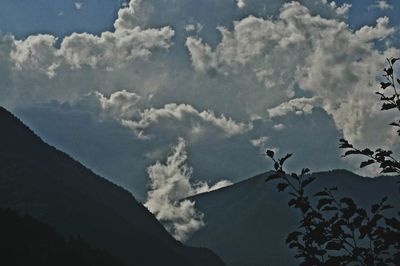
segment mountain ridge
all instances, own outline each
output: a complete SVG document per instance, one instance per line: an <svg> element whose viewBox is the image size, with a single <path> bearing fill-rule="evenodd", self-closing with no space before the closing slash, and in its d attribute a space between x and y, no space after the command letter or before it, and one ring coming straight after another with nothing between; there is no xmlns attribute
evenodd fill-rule
<svg viewBox="0 0 400 266"><path fill-rule="evenodd" d="M112 254L123 259L127 265L159 265L166 263L173 265L202 265L206 263L212 265L224 265L222 261L209 250L188 247L173 239L151 213L126 190L101 177L68 155L47 144L15 116L4 108L0 108L0 185L0 207L9 207L24 213L29 213L34 217L55 227L64 235L77 234L81 235L94 246L108 250Z"/></svg>
<svg viewBox="0 0 400 266"><path fill-rule="evenodd" d="M195 246L208 247L218 254L228 266L297 265L294 252L287 247L285 240L288 233L296 230L300 218L295 209L290 209L287 204L289 199L288 193L279 193L276 188L276 181L265 182L266 178L273 172L268 171L244 180L227 187L193 196L189 198L194 201L198 210L204 214L206 226L193 234L188 243ZM309 175L318 177L308 188L310 196L324 187L339 187L338 196L343 197L349 194L360 206L369 207L373 203L378 201L385 195L389 195L389 201L393 203L399 194L399 188L393 185L399 180L399 176L380 176L376 178L363 177L343 169L339 169L313 173ZM395 206L399 209L400 204L396 202Z"/></svg>

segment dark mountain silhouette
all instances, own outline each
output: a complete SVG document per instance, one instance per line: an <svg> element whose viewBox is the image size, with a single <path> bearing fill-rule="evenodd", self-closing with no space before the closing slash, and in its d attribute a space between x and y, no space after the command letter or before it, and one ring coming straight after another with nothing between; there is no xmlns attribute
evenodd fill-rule
<svg viewBox="0 0 400 266"><path fill-rule="evenodd" d="M23 266L27 265L36 266L67 266L71 265L80 266L123 266L122 262L108 254L107 252L92 248L89 244L80 238L76 237L66 240L56 232L54 228L35 219L29 215L22 217L15 211L8 209L0 209L0 261L1 265L14 266Z"/></svg>
<svg viewBox="0 0 400 266"><path fill-rule="evenodd" d="M188 242L192 245L210 248L222 258L228 266L237 266L294 265L298 264L294 258L295 253L287 247L285 240L288 233L295 231L299 224L300 218L295 210L288 207L288 193L278 193L274 182L263 182L271 174L265 173L225 188L191 197L196 201L197 208L205 214L206 226L194 234ZM396 177L364 178L344 170L337 170L312 174L318 178L310 186L310 192L317 192L321 187L339 187L338 196L350 195L359 205L368 208L374 203L382 199L385 195L389 196L389 202L399 210L399 189L395 182L400 179Z"/></svg>
<svg viewBox="0 0 400 266"><path fill-rule="evenodd" d="M95 247L106 250L123 261L127 265L141 266L162 265L186 266L193 265L224 265L220 259L210 251L204 248L194 248L188 247L173 239L149 211L134 199L130 193L123 189L100 177L64 153L45 143L20 121L5 109L0 108L0 207L14 209L21 213L27 213L38 219L54 227L64 236L79 235Z"/></svg>

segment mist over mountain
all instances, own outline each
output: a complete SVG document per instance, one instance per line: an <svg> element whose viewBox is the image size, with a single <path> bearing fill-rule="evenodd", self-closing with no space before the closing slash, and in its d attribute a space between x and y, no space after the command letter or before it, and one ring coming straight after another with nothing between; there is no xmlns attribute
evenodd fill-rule
<svg viewBox="0 0 400 266"><path fill-rule="evenodd" d="M163 227L147 209L135 200L133 196L125 190L100 177L64 153L46 144L7 110L0 108L0 208L13 208L21 213L26 213L56 228L58 232L67 237L71 235L80 235L90 244L97 248L104 249L120 259L127 265L224 265L222 261L209 250L187 247L172 238Z"/></svg>

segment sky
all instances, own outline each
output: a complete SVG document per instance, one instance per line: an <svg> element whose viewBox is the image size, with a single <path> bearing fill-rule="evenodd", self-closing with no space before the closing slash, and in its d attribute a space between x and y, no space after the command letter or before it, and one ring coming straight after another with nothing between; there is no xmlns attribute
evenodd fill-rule
<svg viewBox="0 0 400 266"><path fill-rule="evenodd" d="M378 170L372 167L362 171L358 169L360 158L342 159L338 140L343 137L361 147L379 147L383 145L400 152L396 133L386 126L395 118L396 113L382 113L376 95L386 57L400 56L400 5L397 0L379 1L366 0L344 1L310 0L296 1L270 0L137 0L125 1L91 0L71 1L67 0L45 1L0 1L0 105L11 110L48 142L65 151L98 173L129 190L163 220L178 212L162 213L157 203L166 199L175 209L189 214L187 223L170 227L178 239L185 239L188 233L202 226L202 217L188 203L179 206L174 203L178 196L183 197L241 180L270 169L272 165L262 156L266 149L273 149L279 154L294 153L287 166L294 170L307 167L315 171L343 168L374 177Z"/></svg>

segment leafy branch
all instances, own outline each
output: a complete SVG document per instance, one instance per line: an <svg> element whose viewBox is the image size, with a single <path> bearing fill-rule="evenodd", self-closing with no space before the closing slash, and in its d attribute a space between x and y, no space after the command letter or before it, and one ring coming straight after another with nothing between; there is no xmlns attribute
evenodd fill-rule
<svg viewBox="0 0 400 266"><path fill-rule="evenodd" d="M299 173L287 173L284 168L284 164L293 154L289 154L279 159L275 159L275 153L271 150L267 150L266 155L274 162L274 173L267 178L265 182L278 181L277 190L281 192L287 191L291 197L288 203L288 207L296 209L300 212L302 218L298 230L291 233L287 236L286 242L290 248L296 249L297 253L295 257L301 261L300 265L400 265L400 212L392 217L386 215L389 210L393 213L393 206L387 203L388 198L384 197L380 202L374 204L367 210L358 206L352 198L348 197L339 198L335 195L339 188L324 188L311 196L307 188L316 179L309 174L310 170L306 167ZM400 174L400 163L391 150L379 149L373 151L368 148L360 149L355 147L345 139L340 139L340 148L345 150L343 157L354 155L361 155L367 159L360 163L361 168L377 163L382 173L393 173ZM396 85L400 85L400 79L395 77L394 65L398 62L400 58L387 58L388 68L384 69L385 82L380 83L383 92L376 92L381 98L383 111L394 109L400 110L400 97ZM389 125L399 128L397 131L400 136L400 120Z"/></svg>
<svg viewBox="0 0 400 266"><path fill-rule="evenodd" d="M298 230L291 233L287 236L286 242L290 248L296 249L297 253L295 257L301 260L300 265L394 265L400 265L400 221L395 217L388 218L383 215L394 207L388 204L385 196L380 202L372 205L369 211L360 207L349 197L337 198L335 194L338 188L324 188L311 196L307 189L310 184L314 181L315 177L311 176L307 167L299 173L287 173L284 169L284 162L292 156L289 154L279 159L275 159L274 151L268 150L266 154L274 163L274 173L267 178L266 183L274 180L279 181L276 188L280 192L287 191L291 197L288 203L288 207L296 209L300 212L302 218Z"/></svg>

